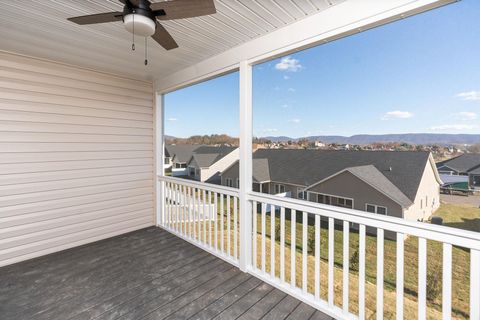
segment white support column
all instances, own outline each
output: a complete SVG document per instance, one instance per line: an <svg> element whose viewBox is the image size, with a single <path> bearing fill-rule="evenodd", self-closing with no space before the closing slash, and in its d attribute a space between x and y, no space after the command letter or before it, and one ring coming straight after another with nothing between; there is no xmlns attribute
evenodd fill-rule
<svg viewBox="0 0 480 320"><path fill-rule="evenodd" d="M247 199L247 193L252 192L252 66L245 60L240 63L240 87L239 91L240 101L240 162L239 166L240 188L240 193L239 197L240 203L240 260L239 258L240 269L245 272L251 268L252 260L252 205Z"/></svg>
<svg viewBox="0 0 480 320"><path fill-rule="evenodd" d="M158 181L158 176L164 176L164 160L165 156L164 133L164 94L155 94L155 138L156 144L155 148L156 170L155 176L156 184L156 225L158 226L162 225L164 220L163 215L165 206L164 187L164 182Z"/></svg>

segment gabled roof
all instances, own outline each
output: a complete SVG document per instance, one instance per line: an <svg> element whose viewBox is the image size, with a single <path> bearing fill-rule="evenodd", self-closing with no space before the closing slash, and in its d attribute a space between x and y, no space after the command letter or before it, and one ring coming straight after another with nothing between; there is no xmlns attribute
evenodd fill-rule
<svg viewBox="0 0 480 320"><path fill-rule="evenodd" d="M188 162L191 158L193 154L193 152L202 147L204 146L202 145L166 145L166 150L168 154L172 158L174 162L184 163Z"/></svg>
<svg viewBox="0 0 480 320"><path fill-rule="evenodd" d="M268 163L270 180L305 186L309 186L348 168L371 165L405 195L409 200L414 201L425 168L430 159L430 152L386 151L358 151L314 150L268 149L259 149L253 155L254 159L267 159Z"/></svg>
<svg viewBox="0 0 480 320"><path fill-rule="evenodd" d="M189 164L193 159L198 166L202 168L209 167L236 149L236 147L230 147L222 146L218 147L210 146L201 146L194 151L189 161L188 160Z"/></svg>
<svg viewBox="0 0 480 320"><path fill-rule="evenodd" d="M476 153L469 153L467 154L463 154L454 158L450 159L437 163L437 168L445 166L461 173L466 173L471 170L475 169L476 167L480 166L480 154Z"/></svg>
<svg viewBox="0 0 480 320"><path fill-rule="evenodd" d="M270 172L269 168L268 159L252 159L252 180L257 183L268 182L271 180L270 176ZM239 162L238 160L223 171L222 174L227 171L231 171L235 172L236 176L239 177Z"/></svg>
<svg viewBox="0 0 480 320"><path fill-rule="evenodd" d="M310 188L329 180L341 174L341 173L348 172L352 174L369 185L399 204L403 207L409 207L413 202L398 188L379 171L375 166L371 165L366 165L364 166L348 167L343 170L332 175L308 187L307 190Z"/></svg>

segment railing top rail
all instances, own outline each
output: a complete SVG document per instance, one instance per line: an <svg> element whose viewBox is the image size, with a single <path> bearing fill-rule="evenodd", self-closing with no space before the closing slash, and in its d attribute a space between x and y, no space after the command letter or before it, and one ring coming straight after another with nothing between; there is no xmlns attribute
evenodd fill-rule
<svg viewBox="0 0 480 320"><path fill-rule="evenodd" d="M255 192L251 192L247 195L249 200L267 203L273 205L324 216L346 221L411 235L419 237L477 250L480 250L480 233L420 222L408 221L404 219L388 216L384 216L363 211L332 206L289 198L281 198L271 195Z"/></svg>
<svg viewBox="0 0 480 320"><path fill-rule="evenodd" d="M158 176L158 180L161 181L169 182L188 186L203 189L210 191L219 193L236 197L240 196L239 195L239 189L224 186L191 180L180 178L165 176Z"/></svg>

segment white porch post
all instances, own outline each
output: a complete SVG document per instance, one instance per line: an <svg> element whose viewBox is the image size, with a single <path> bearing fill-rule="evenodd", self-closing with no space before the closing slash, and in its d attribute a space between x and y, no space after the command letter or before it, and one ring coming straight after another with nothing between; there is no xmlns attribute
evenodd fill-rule
<svg viewBox="0 0 480 320"><path fill-rule="evenodd" d="M163 216L165 199L164 196L164 182L158 180L158 176L163 176L164 174L165 145L164 144L164 95L156 93L155 96L155 137L156 145L155 149L156 167L155 179L156 183L156 225L159 226L163 224Z"/></svg>
<svg viewBox="0 0 480 320"><path fill-rule="evenodd" d="M239 258L240 269L245 272L249 270L252 264L252 205L247 199L247 193L252 192L252 66L246 61L240 61L240 87L239 91L240 95L240 134L239 138L240 142L240 162L239 166L240 188L240 193L239 197L240 205L240 260Z"/></svg>

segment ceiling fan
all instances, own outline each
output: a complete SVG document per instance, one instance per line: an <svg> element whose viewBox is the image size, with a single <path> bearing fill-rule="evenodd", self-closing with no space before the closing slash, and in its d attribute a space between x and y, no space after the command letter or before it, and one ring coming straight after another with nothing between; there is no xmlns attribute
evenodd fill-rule
<svg viewBox="0 0 480 320"><path fill-rule="evenodd" d="M168 20L188 18L213 14L217 12L214 4L214 0L173 0L158 2L151 2L147 0L118 0L124 4L123 12L111 12L68 18L68 20L81 25L104 23L122 21L126 29L134 35L142 36L146 38L150 36L158 43L167 50L170 50L178 47L177 43L169 33L157 20ZM136 49L133 44L132 50Z"/></svg>

